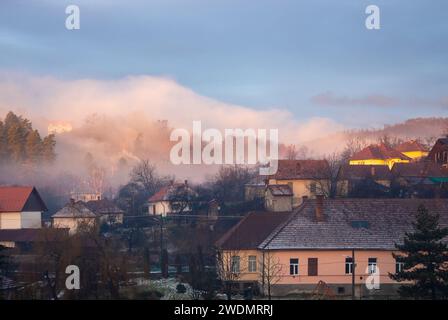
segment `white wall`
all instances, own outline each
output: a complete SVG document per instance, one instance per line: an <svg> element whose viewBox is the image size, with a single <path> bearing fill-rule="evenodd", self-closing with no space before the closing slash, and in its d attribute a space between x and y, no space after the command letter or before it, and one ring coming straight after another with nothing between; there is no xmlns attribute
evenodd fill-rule
<svg viewBox="0 0 448 320"><path fill-rule="evenodd" d="M168 201L161 201L157 202L149 203L148 210L150 215L159 215L166 216L166 214L170 212L170 205ZM153 206L155 206L155 211L154 213Z"/></svg>
<svg viewBox="0 0 448 320"><path fill-rule="evenodd" d="M38 212L22 212L21 215L21 227L24 228L41 228L42 226L41 216L41 212L37 211Z"/></svg>
<svg viewBox="0 0 448 320"><path fill-rule="evenodd" d="M2 212L4 213L0 213L0 229L20 229L21 227L21 213L19 212Z"/></svg>

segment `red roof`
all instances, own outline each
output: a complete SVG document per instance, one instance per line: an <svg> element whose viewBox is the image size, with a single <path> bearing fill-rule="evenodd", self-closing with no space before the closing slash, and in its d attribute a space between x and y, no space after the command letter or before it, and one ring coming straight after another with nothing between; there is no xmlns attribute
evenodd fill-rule
<svg viewBox="0 0 448 320"><path fill-rule="evenodd" d="M186 190L190 193L195 194L195 192L187 185L183 183L175 183L168 186L163 187L148 199L148 202L150 202L169 201L171 196L176 192L182 190ZM183 189L183 188L187 188L188 189Z"/></svg>
<svg viewBox="0 0 448 320"><path fill-rule="evenodd" d="M410 160L410 158L404 155L400 152L394 149L383 144L378 145L371 145L354 154L350 160L361 160L376 159L380 159L384 160L389 159L396 158L404 160Z"/></svg>
<svg viewBox="0 0 448 320"><path fill-rule="evenodd" d="M31 186L0 186L0 212L19 212L23 210L29 199L32 194L36 196L39 203L40 211L44 211L47 210L43 202L35 188Z"/></svg>
<svg viewBox="0 0 448 320"><path fill-rule="evenodd" d="M164 187L163 187L157 192L148 199L149 202L153 202L164 201L168 200L169 190L170 192L170 186L166 186Z"/></svg>
<svg viewBox="0 0 448 320"><path fill-rule="evenodd" d="M325 160L279 160L277 173L270 177L278 180L301 179L307 179L328 178L327 173L328 175L329 163Z"/></svg>
<svg viewBox="0 0 448 320"><path fill-rule="evenodd" d="M227 232L216 242L216 246L224 250L243 249L256 249L278 226L284 222L291 216L291 212L270 212L264 211L262 212L252 212L248 214L236 225Z"/></svg>
<svg viewBox="0 0 448 320"><path fill-rule="evenodd" d="M401 152L407 152L418 151L427 152L428 150L421 144L417 141L415 140L413 140L402 143L395 149Z"/></svg>

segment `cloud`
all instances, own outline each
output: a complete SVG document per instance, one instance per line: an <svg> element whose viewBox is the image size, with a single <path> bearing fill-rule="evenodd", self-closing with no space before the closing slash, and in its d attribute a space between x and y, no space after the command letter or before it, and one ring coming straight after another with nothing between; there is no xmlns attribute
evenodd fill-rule
<svg viewBox="0 0 448 320"><path fill-rule="evenodd" d="M331 92L325 92L312 97L311 101L315 104L323 106L371 106L388 107L395 106L400 103L398 98L382 95L375 94L358 97L338 96Z"/></svg>
<svg viewBox="0 0 448 320"><path fill-rule="evenodd" d="M51 77L41 77L11 74L0 76L0 111L4 112L10 109L18 110L44 123L54 120L62 120L71 122L74 127L82 125L87 117L92 114L103 115L123 120L125 126L131 125L129 117L134 114L132 121L136 124L142 125L140 117L157 120L167 119L170 125L176 127L191 128L192 121L201 120L204 127L221 129L228 128L275 128L279 129L281 139L287 141L303 141L315 138L319 131L326 134L334 130L338 130L342 127L330 119L323 118L304 119L298 122L288 110L277 108L273 108L266 110L259 110L239 105L224 103L212 98L204 97L168 78L145 76L135 76L114 80L97 80L93 79L71 80L64 80Z"/></svg>
<svg viewBox="0 0 448 320"><path fill-rule="evenodd" d="M170 148L169 131L174 128L184 128L191 131L193 120L201 120L203 129L214 128L221 130L228 128L278 129L280 142L300 144L342 130L343 126L328 118L315 118L298 120L287 110L280 108L271 108L267 110L259 110L239 105L226 103L200 95L169 78L148 76L132 76L114 80L83 79L77 80L69 80L46 76L35 76L13 73L7 74L0 74L0 119L10 110L23 115L32 120L34 126L44 134L49 123L69 123L74 131L57 136L57 151L60 164L69 168L73 162L81 162L86 153L90 152L97 160L116 171L116 164L120 158L148 158L167 163ZM158 120L167 120L169 126L165 127ZM176 175L182 176L182 172L176 171Z"/></svg>

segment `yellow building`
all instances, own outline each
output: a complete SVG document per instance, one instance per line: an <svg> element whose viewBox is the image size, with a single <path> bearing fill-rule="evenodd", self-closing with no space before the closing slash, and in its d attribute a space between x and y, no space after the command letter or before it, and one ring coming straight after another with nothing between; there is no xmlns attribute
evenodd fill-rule
<svg viewBox="0 0 448 320"><path fill-rule="evenodd" d="M315 293L317 288L323 284L328 288L328 295L353 296L359 298L377 295L383 297L396 294L396 290L403 282L398 283L389 276L403 269L404 265L393 256L396 252L396 243L401 244L406 233L412 230L412 224L419 206L423 205L432 213L440 215L441 225L446 226L448 222L448 200L418 199L325 199L318 197L314 200L305 200L303 204L291 213L277 212L254 212L249 214L215 243L218 249L217 263L218 275L223 281L232 283L234 290L250 287L274 296L289 296L294 294ZM381 287L369 289L366 285L373 276Z"/></svg>
<svg viewBox="0 0 448 320"><path fill-rule="evenodd" d="M429 152L424 146L417 141L415 140L410 140L412 141L405 142L399 145L396 149L396 150L400 152L406 156L414 160L417 160L428 156Z"/></svg>
<svg viewBox="0 0 448 320"><path fill-rule="evenodd" d="M396 150L383 144L377 145L371 145L354 154L350 159L349 164L352 165L383 165L388 166L390 170L395 163L409 163L411 160L411 158Z"/></svg>
<svg viewBox="0 0 448 320"><path fill-rule="evenodd" d="M301 204L304 197L311 198L315 198L316 195L321 194L327 195L329 191L329 166L327 160L279 160L277 173L275 175L269 176L268 185L277 185L288 184L293 193L293 206L297 206Z"/></svg>

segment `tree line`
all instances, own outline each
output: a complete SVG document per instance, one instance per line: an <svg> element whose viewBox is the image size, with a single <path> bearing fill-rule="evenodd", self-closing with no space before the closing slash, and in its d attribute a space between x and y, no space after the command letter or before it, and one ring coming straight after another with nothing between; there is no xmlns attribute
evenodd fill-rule
<svg viewBox="0 0 448 320"><path fill-rule="evenodd" d="M33 128L31 121L10 111L2 122L0 119L0 163L32 163L30 164L45 162L50 163L54 161L56 157L55 150L56 143L55 136L51 134L42 138L37 130Z"/></svg>

